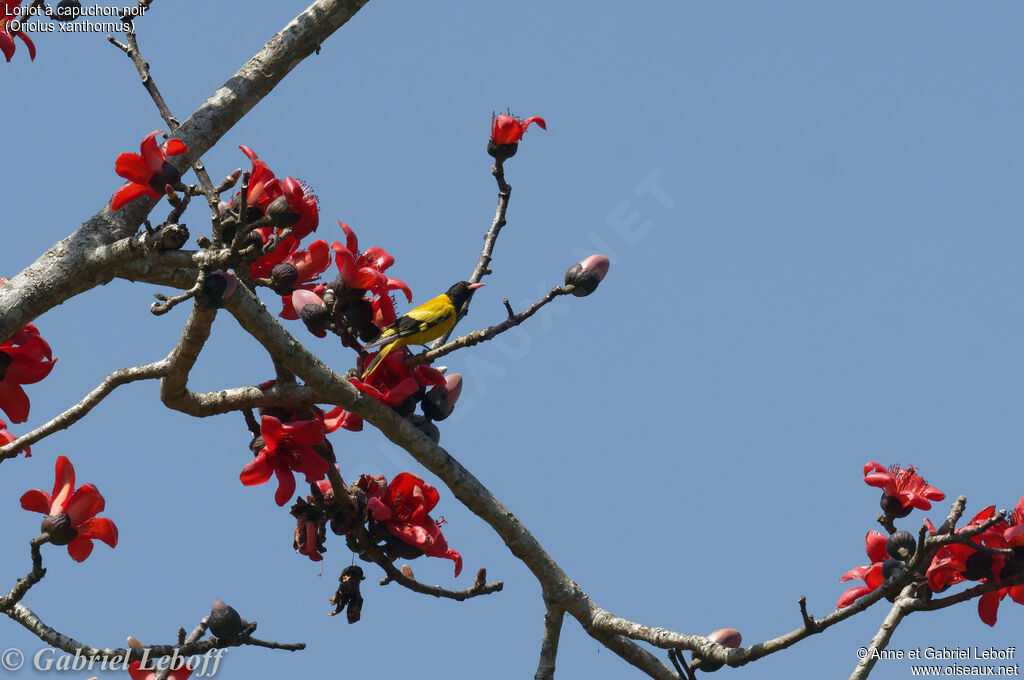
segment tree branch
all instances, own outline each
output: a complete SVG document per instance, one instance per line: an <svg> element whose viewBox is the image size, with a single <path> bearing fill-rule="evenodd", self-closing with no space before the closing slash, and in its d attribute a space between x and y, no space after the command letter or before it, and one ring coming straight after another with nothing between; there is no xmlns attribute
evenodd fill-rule
<svg viewBox="0 0 1024 680"><path fill-rule="evenodd" d="M416 363L429 363L458 349L475 345L493 338L503 332L519 325L532 316L544 306L559 296L569 294L575 289L573 285L554 287L548 294L525 311L519 314L514 314L507 300L504 301L508 312L508 318L501 323L482 330L473 331L455 340L416 355L411 360Z"/></svg>
<svg viewBox="0 0 1024 680"><path fill-rule="evenodd" d="M29 574L18 580L15 586L7 595L0 599L0 612L7 612L21 600L31 587L37 583L45 576L46 572L42 565L41 545L49 541L49 535L43 533L30 541L30 548L32 564L32 569Z"/></svg>
<svg viewBox="0 0 1024 680"><path fill-rule="evenodd" d="M103 382L76 404L45 424L26 434L0 449L0 462L14 457L24 449L51 434L69 427L81 419L115 389L121 385L136 381L161 377L167 369L167 360L158 361L140 366L119 369L106 377Z"/></svg>
<svg viewBox="0 0 1024 680"><path fill-rule="evenodd" d="M861 658L850 677L850 680L863 680L867 678L879 657L878 653L886 648L896 628L907 614L914 610L914 601L913 594L916 588L915 584L910 584L905 587L896 600L867 648L867 653Z"/></svg>
<svg viewBox="0 0 1024 680"><path fill-rule="evenodd" d="M271 39L217 91L178 128L175 135L189 147L190 153L173 159L180 171L209 150L236 123L278 84L301 61L316 51L331 34L344 25L368 0L317 0ZM46 311L80 293L111 281L115 274L115 268L89 255L97 248L134 234L157 201L141 197L115 213L106 206L73 233L55 245L0 289L0 342Z"/></svg>
<svg viewBox="0 0 1024 680"><path fill-rule="evenodd" d="M564 610L547 604L544 618L544 634L541 647L540 658L534 680L553 680L556 664L556 660L564 614Z"/></svg>
<svg viewBox="0 0 1024 680"><path fill-rule="evenodd" d="M385 559L375 561L385 572L387 577L379 582L382 586L394 582L415 592L441 598L463 601L475 597L501 591L504 583L499 581L479 586L475 584L470 588L460 591L454 591L445 589L440 586L429 586L406 576L396 567Z"/></svg>
<svg viewBox="0 0 1024 680"><path fill-rule="evenodd" d="M31 610L20 604L15 604L9 609L3 612L44 642L63 651L100 660L118 657L122 659L142 661L144 650L149 649L149 658L158 658L172 655L187 656L202 654L214 649L249 645L289 651L298 651L305 648L305 643L280 643L242 636L228 640L211 638L184 645L150 645L140 648L97 648L87 645L57 631L46 624Z"/></svg>

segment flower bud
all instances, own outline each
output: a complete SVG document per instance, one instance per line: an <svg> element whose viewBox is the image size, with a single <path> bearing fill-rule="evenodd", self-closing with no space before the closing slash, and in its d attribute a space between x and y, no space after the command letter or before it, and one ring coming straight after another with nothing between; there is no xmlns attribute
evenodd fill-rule
<svg viewBox="0 0 1024 680"><path fill-rule="evenodd" d="M292 293L292 303L295 311L311 333L320 338L326 337L326 329L331 324L330 312L320 297L313 292L299 288Z"/></svg>
<svg viewBox="0 0 1024 680"><path fill-rule="evenodd" d="M706 636L711 640L725 647L734 649L739 647L742 641L742 636L738 630L733 628L723 628L714 631ZM694 654L694 661L691 665L691 669L696 668L707 672L711 672L720 669L724 664L721 662L707 660Z"/></svg>
<svg viewBox="0 0 1024 680"><path fill-rule="evenodd" d="M487 575L487 571L485 567L481 567L478 571L474 581L474 588L481 588L486 585Z"/></svg>
<svg viewBox="0 0 1024 680"><path fill-rule="evenodd" d="M594 292L607 273L610 266L610 260L605 255L595 254L570 267L565 276L565 285L574 285L573 295L580 297L586 296Z"/></svg>
<svg viewBox="0 0 1024 680"><path fill-rule="evenodd" d="M285 296L292 293L298 278L298 269L292 264L285 261L274 266L270 273L270 288L279 295Z"/></svg>
<svg viewBox="0 0 1024 680"><path fill-rule="evenodd" d="M411 579L415 579L414 573L411 567L407 564L403 564L401 568L401 573L407 578Z"/></svg>
<svg viewBox="0 0 1024 680"><path fill-rule="evenodd" d="M283 228L290 227L296 224L299 220L300 216L292 210L288 200L283 194L272 201L267 207L266 212L266 216L271 219L274 225Z"/></svg>
<svg viewBox="0 0 1024 680"><path fill-rule="evenodd" d="M883 561L881 572L883 579L888 580L891 578L898 579L905 575L906 571L906 566L899 560L894 558L890 558Z"/></svg>
<svg viewBox="0 0 1024 680"><path fill-rule="evenodd" d="M237 279L233 273L217 270L207 275L199 292L195 295L197 302L211 308L219 308L225 299L231 295L237 288Z"/></svg>
<svg viewBox="0 0 1024 680"><path fill-rule="evenodd" d="M742 642L742 635L737 629L731 628L722 628L710 633L707 637L721 645L728 648L738 648Z"/></svg>
<svg viewBox="0 0 1024 680"><path fill-rule="evenodd" d="M422 403L423 414L428 418L437 421L441 421L450 416L461 393L462 385L462 375L457 373L445 376L446 385L433 387L426 395Z"/></svg>
<svg viewBox="0 0 1024 680"><path fill-rule="evenodd" d="M891 534L887 540L886 547L888 553L891 557L905 562L913 555L916 549L916 540L910 532L900 530Z"/></svg>
<svg viewBox="0 0 1024 680"><path fill-rule="evenodd" d="M227 639L237 636L247 624L240 616L236 610L220 599L216 599L212 606L211 612L207 620L209 630L216 638Z"/></svg>

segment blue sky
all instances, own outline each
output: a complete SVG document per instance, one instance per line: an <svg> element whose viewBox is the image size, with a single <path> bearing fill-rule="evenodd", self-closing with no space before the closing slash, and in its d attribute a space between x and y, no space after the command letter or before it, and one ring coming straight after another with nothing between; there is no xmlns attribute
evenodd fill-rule
<svg viewBox="0 0 1024 680"><path fill-rule="evenodd" d="M249 144L279 174L304 178L321 196L321 239L340 239L337 218L355 227L362 246L384 246L419 304L470 273L494 210L496 191L484 150L492 110L544 116L548 130L530 129L506 172L514 192L488 284L476 297L464 331L501 321L504 297L520 309L557 283L580 254L603 251L614 261L607 279L591 298L565 300L505 339L448 356L444 363L467 377L460 408L441 427L443 444L517 514L573 578L603 606L621 616L694 634L735 626L751 644L798 627L797 598L806 594L812 614L825 615L845 588L837 577L865 561L863 535L876 526L878 493L861 482L864 462L915 464L951 498L967 494L969 515L989 504L1012 508L1021 494L1021 198L1024 103L1018 88L1022 10L1018 3L654 2L623 4L385 3L373 0L203 158L216 178L248 163L236 146ZM292 517L273 503L273 486L242 488L236 474L249 459L245 426L237 414L198 421L161 408L155 383L119 389L86 420L34 447L33 458L6 462L0 475L0 543L8 547L0 578L10 584L29 569L27 545L39 520L17 506L21 492L51 486L55 456L69 455L81 480L99 486L122 540L75 565L61 548L43 550L48 576L25 600L48 624L95 645L120 646L130 633L149 643L169 642L180 625L190 630L218 596L259 624L258 636L310 644L304 653L231 649L219 678L324 674L501 679L533 676L544 612L537 584L489 529L441 489L445 534L466 561L465 574L453 581L450 562L421 558L411 563L421 581L466 588L481 564L505 592L459 604L375 585L379 574L369 567L363 620L354 626L326 617L337 574L352 558L339 541L330 542L323 569L291 551ZM10 276L94 213L120 184L113 159L162 124L126 57L97 34L39 35L34 64L23 49L0 70L5 95L3 272ZM154 318L147 311L154 287L114 282L36 320L60 360L49 379L30 388L32 428L79 399L113 369L162 358L178 337L187 309ZM170 106L183 119L305 4L158 2L139 25L139 41ZM1017 645L1024 611L1007 599L994 630L980 622L972 604L908 618L893 637L892 648ZM865 614L730 676L777 678L798 663L830 678L849 673L886 612L878 604ZM201 358L194 390L250 384L272 377L270 365L226 313ZM331 435L344 475L424 471L405 454L369 431ZM560 677L641 677L567 619L558 664ZM352 355L292 327L339 372L352 366ZM0 622L0 645L34 651L42 645L14 624ZM882 661L871 677L905 678L907 661ZM949 510L941 504L900 523L910 529ZM205 230L198 206L187 217L194 234Z"/></svg>

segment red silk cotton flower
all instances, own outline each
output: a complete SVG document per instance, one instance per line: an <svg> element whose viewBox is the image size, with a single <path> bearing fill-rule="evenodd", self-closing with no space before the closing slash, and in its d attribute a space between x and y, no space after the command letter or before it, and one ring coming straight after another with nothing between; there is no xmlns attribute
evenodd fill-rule
<svg viewBox="0 0 1024 680"><path fill-rule="evenodd" d="M310 188L300 181L290 177L280 180L264 161L260 160L254 150L243 144L240 149L251 161L250 177L246 198L247 219L252 222L271 215L276 227L290 227L292 234L281 240L272 252L258 258L249 266L252 278L267 278L275 266L283 262L298 249L300 240L317 229L319 223L318 200ZM252 231L266 244L274 232L274 226L263 226ZM240 200L240 193L235 200Z"/></svg>
<svg viewBox="0 0 1024 680"><path fill-rule="evenodd" d="M64 456L58 456L56 463L55 483L51 494L36 488L27 492L20 498L23 509L46 514L41 530L51 536L50 542L56 545L67 545L69 555L77 562L83 562L92 552L94 539L101 540L113 548L118 543L118 531L112 519L95 517L105 508L105 501L94 485L86 484L75 490L75 473L71 462Z"/></svg>
<svg viewBox="0 0 1024 680"><path fill-rule="evenodd" d="M0 407L14 423L24 423L27 419L31 403L21 385L39 382L49 374L57 360L53 358L50 346L40 335L38 330L33 324L28 324L0 346Z"/></svg>
<svg viewBox="0 0 1024 680"><path fill-rule="evenodd" d="M931 508L931 501L939 501L945 499L945 494L925 481L916 471L916 467L902 468L898 465L892 465L887 469L875 461L864 465L864 480L868 485L883 488L881 507L888 516L899 518L909 515L913 508L927 510Z"/></svg>
<svg viewBox="0 0 1024 680"><path fill-rule="evenodd" d="M308 482L315 482L324 478L329 468L329 462L312 448L325 442L323 426L319 420L293 421L283 423L275 417L264 415L261 420L261 435L265 444L255 459L244 467L240 474L240 479L245 486L261 484L269 480L272 475L277 475L278 487L274 501L280 506L286 505L295 493L296 486L293 471L304 473Z"/></svg>
<svg viewBox="0 0 1024 680"><path fill-rule="evenodd" d="M393 257L380 247L373 246L360 254L357 235L348 224L338 221L339 226L346 235L346 243L332 242L331 247L335 254L335 260L342 282L346 288L354 290L369 290L373 296L372 305L374 316L373 321L380 327L387 326L396 320L393 301L390 296L390 291L399 290L405 294L407 302L412 302L411 289L402 280L390 278L383 273L396 262Z"/></svg>
<svg viewBox="0 0 1024 680"><path fill-rule="evenodd" d="M389 531L404 542L419 549L428 556L447 558L455 561L455 577L460 574L462 567L462 556L456 551L449 548L440 528L440 523L431 518L429 513L437 504L439 495L436 489L414 474L403 472L396 476L386 488L374 485L373 489L367 491L371 495L366 506L375 520L385 523Z"/></svg>
<svg viewBox="0 0 1024 680"><path fill-rule="evenodd" d="M12 34L9 24L17 15L16 11L21 4L22 0L0 0L0 50L6 58L7 63L11 61L16 49L16 45L13 39L15 35L24 42L29 52L30 59L34 60L37 52L32 41L25 33L20 30Z"/></svg>
<svg viewBox="0 0 1024 680"><path fill-rule="evenodd" d="M111 203L111 210L117 210L139 197L144 195L155 200L163 196L167 185L176 186L180 184L181 174L169 161L169 157L188 153L188 148L182 141L172 138L158 146L155 137L163 131L154 130L143 139L140 145L140 154L122 153L117 157L115 167L117 174L129 181L114 193Z"/></svg>
<svg viewBox="0 0 1024 680"><path fill-rule="evenodd" d="M546 129L546 124L543 118L535 116L523 120L511 115L501 114L496 116L492 114L491 131L490 139L494 144L501 145L518 143L522 138L524 133L529 126L534 123L538 124L542 129Z"/></svg>
<svg viewBox="0 0 1024 680"><path fill-rule="evenodd" d="M848 589L839 598L836 607L840 609L850 605L857 599L866 595L881 586L885 580L882 575L882 565L889 557L886 547L887 539L884 535L877 531L869 531L866 536L866 552L871 564L852 569L839 578L841 582L856 579L864 580L865 585Z"/></svg>

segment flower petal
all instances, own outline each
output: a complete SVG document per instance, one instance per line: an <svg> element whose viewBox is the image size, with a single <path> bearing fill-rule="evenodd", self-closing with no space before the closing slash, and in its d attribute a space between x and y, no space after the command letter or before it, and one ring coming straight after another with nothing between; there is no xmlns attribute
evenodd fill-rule
<svg viewBox="0 0 1024 680"><path fill-rule="evenodd" d="M349 225L340 221L338 223L346 236L346 248L354 257L358 252L358 240L356 235Z"/></svg>
<svg viewBox="0 0 1024 680"><path fill-rule="evenodd" d="M84 536L88 538L101 540L107 544L112 548L116 547L118 540L118 532L116 526L113 521L105 517L100 518L94 518L87 521L79 528L79 537Z"/></svg>
<svg viewBox="0 0 1024 680"><path fill-rule="evenodd" d="M148 185L150 179L154 174L153 172L141 157L137 154L125 152L118 155L115 164L115 170L118 175L132 182L144 185Z"/></svg>
<svg viewBox="0 0 1024 680"><path fill-rule="evenodd" d="M295 492L296 484L292 471L285 466L281 465L274 465L274 471L278 480L278 488L275 494L275 502L280 506L284 506L290 502Z"/></svg>
<svg viewBox="0 0 1024 680"><path fill-rule="evenodd" d="M0 29L0 50L4 55L7 62L10 62L16 51L16 46L12 38L7 33Z"/></svg>
<svg viewBox="0 0 1024 680"><path fill-rule="evenodd" d="M162 130L154 130L143 139L140 145L140 154L142 158L153 173L157 173L161 171L166 158L160 149L155 139L157 135L161 134Z"/></svg>
<svg viewBox="0 0 1024 680"><path fill-rule="evenodd" d="M188 153L188 149L184 142L176 138L170 138L164 143L162 148L165 155L168 156L173 156L182 155Z"/></svg>
<svg viewBox="0 0 1024 680"><path fill-rule="evenodd" d="M274 470L268 461L266 453L261 453L258 457L246 465L240 473L239 477L243 485L250 486L261 484L269 480Z"/></svg>
<svg viewBox="0 0 1024 680"><path fill-rule="evenodd" d="M133 182L129 182L116 191L111 200L111 210L116 211L128 203L143 195L147 195L154 199L160 197L148 185L146 186Z"/></svg>
<svg viewBox="0 0 1024 680"><path fill-rule="evenodd" d="M30 408L30 403L26 393L18 384L6 381L0 381L0 410L4 411L12 422L16 424L23 423L27 420Z"/></svg>
<svg viewBox="0 0 1024 680"><path fill-rule="evenodd" d="M20 500L23 509L48 515L51 503L51 496L44 491L37 489L32 489L23 494Z"/></svg>
<svg viewBox="0 0 1024 680"><path fill-rule="evenodd" d="M76 528L87 520L94 517L105 508L105 500L93 484L84 484L73 494L63 510L71 518L72 525Z"/></svg>
<svg viewBox="0 0 1024 680"><path fill-rule="evenodd" d="M74 491L75 479L75 472L72 464L68 458L62 455L57 458L55 465L55 483L51 495L51 503L50 514L59 514L63 512L66 505L71 498Z"/></svg>
<svg viewBox="0 0 1024 680"><path fill-rule="evenodd" d="M81 562L88 558L92 551L94 546L92 538L80 535L68 544L68 552L74 561Z"/></svg>

